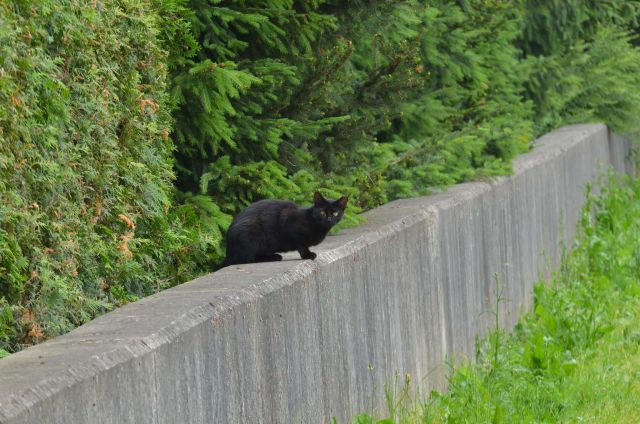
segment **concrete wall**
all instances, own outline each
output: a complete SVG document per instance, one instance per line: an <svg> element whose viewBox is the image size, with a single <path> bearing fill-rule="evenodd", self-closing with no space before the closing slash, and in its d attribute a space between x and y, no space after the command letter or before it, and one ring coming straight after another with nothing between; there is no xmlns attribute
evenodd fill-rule
<svg viewBox="0 0 640 424"><path fill-rule="evenodd" d="M374 407L382 410L383 388L395 371L409 374L422 391L445 384L444 360L449 356L473 355L475 340L492 326L497 291L493 275L498 275L503 299L500 310L504 326L512 326L532 301L531 289L541 273L557 264L562 242L570 241L583 201L584 186L609 164L629 171L624 159L630 143L609 135L603 124L566 127L538 139L536 149L514 161L514 175L488 183L462 183L441 194L393 202L367 213L368 223L329 238L315 250L320 254L315 262L297 260L293 254L284 262L233 266L147 298L110 313L66 335L0 360L0 423L327 423L332 415L344 422L356 413Z"/></svg>

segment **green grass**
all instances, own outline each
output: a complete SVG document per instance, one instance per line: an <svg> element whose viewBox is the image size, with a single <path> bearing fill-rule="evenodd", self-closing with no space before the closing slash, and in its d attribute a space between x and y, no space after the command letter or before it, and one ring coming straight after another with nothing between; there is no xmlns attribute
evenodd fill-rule
<svg viewBox="0 0 640 424"><path fill-rule="evenodd" d="M552 280L536 287L534 307L509 334L498 330L479 343L478 356L474 362L452 364L447 393L432 392L426 400L411 397L412 389L407 385L392 399L388 399L388 416L376 421L367 413L354 418L353 423L558 423L640 423L640 179L614 176L598 196L590 195L581 219L579 241L563 261L562 266Z"/></svg>

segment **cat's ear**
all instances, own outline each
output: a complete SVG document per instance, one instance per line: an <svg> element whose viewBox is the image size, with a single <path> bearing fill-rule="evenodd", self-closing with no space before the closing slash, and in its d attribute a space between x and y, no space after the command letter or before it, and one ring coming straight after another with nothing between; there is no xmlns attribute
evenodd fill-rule
<svg viewBox="0 0 640 424"><path fill-rule="evenodd" d="M314 199L313 197L314 205L317 206L321 206L326 203L326 200L325 199L319 191L316 191L314 194Z"/></svg>
<svg viewBox="0 0 640 424"><path fill-rule="evenodd" d="M334 203L340 208L340 209L345 210L347 205L348 199L348 197L347 196L343 196Z"/></svg>

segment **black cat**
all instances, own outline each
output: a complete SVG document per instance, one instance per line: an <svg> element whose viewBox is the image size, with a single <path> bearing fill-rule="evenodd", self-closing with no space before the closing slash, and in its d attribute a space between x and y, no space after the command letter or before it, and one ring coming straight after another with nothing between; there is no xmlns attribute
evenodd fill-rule
<svg viewBox="0 0 640 424"><path fill-rule="evenodd" d="M343 197L335 201L325 199L319 192L314 192L314 205L303 209L291 201L275 200L262 200L254 203L235 217L228 230L226 238L227 248L227 255L222 266L245 263L279 261L283 257L276 252L298 251L302 259L316 259L316 254L310 251L308 247L319 244L325 237L331 228L340 221L347 205L348 197Z"/></svg>

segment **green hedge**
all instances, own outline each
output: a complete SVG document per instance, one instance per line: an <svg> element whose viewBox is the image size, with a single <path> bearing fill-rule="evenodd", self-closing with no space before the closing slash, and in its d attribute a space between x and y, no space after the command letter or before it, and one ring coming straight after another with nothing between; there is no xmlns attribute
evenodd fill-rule
<svg viewBox="0 0 640 424"><path fill-rule="evenodd" d="M22 0L0 4L0 355L66 331L112 308L215 268L224 254L221 240L232 216L254 200L271 197L307 202L314 189L321 188L329 195L350 194L352 205L343 225L357 223L356 212L396 198L423 194L460 181L508 173L511 158L528 149L534 137L559 125L581 121L605 121L618 131L637 130L640 107L640 58L633 34L637 33L639 1L554 1L449 0L419 1L229 0Z"/></svg>
<svg viewBox="0 0 640 424"><path fill-rule="evenodd" d="M159 41L159 19L150 2L124 1L106 3L76 0L2 2L0 6L0 349L10 351L67 331L114 306L153 292L156 287L187 278L194 266L181 264L189 248L180 210L172 210L172 149L166 55Z"/></svg>

